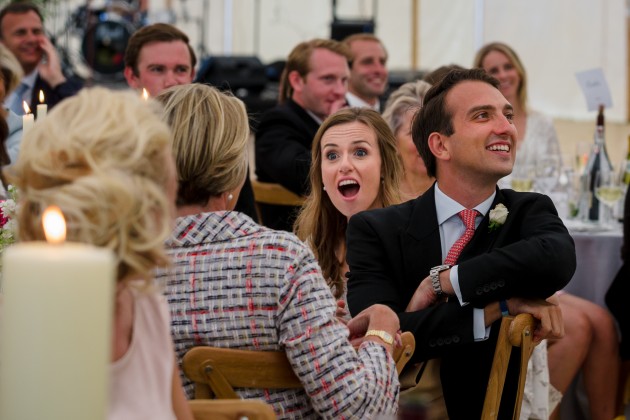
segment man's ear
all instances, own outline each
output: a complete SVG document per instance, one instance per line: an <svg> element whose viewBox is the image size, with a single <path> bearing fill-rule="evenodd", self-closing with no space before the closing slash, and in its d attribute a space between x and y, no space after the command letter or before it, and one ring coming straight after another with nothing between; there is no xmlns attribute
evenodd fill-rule
<svg viewBox="0 0 630 420"><path fill-rule="evenodd" d="M302 89L304 85L304 81L301 75L295 70L294 70L290 72L288 76L288 80L290 84L294 91L300 92Z"/></svg>
<svg viewBox="0 0 630 420"><path fill-rule="evenodd" d="M143 86L140 86L139 79L134 73L133 69L129 66L125 66L124 71L124 75L127 82L130 87L135 89L139 89Z"/></svg>
<svg viewBox="0 0 630 420"><path fill-rule="evenodd" d="M450 155L448 145L448 137L438 132L434 132L429 135L428 141L428 145L430 150L437 160L450 160Z"/></svg>

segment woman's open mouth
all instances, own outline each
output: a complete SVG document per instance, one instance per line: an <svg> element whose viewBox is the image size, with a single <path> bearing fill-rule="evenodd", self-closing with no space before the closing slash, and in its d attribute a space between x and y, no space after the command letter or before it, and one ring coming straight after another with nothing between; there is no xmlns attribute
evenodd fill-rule
<svg viewBox="0 0 630 420"><path fill-rule="evenodd" d="M360 189L359 183L355 180L350 179L346 179L339 182L338 189L341 194L344 198L351 198L355 197L358 193Z"/></svg>

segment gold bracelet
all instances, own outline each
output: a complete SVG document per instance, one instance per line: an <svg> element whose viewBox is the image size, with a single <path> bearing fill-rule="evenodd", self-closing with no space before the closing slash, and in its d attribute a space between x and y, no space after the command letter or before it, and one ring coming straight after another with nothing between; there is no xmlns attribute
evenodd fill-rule
<svg viewBox="0 0 630 420"><path fill-rule="evenodd" d="M387 332L383 330L369 330L365 333L365 337L372 336L378 337L379 338L384 342L389 345L393 345L394 341L392 335Z"/></svg>

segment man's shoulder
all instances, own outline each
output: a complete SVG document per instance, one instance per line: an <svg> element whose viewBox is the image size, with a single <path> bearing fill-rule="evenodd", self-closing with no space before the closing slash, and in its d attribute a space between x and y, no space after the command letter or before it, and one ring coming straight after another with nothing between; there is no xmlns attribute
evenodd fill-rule
<svg viewBox="0 0 630 420"><path fill-rule="evenodd" d="M551 201L547 196L539 193L531 192L523 192L515 191L511 189L503 189L499 191L504 200L506 205L511 204L512 206L516 206L525 205L537 201Z"/></svg>
<svg viewBox="0 0 630 420"><path fill-rule="evenodd" d="M319 125L306 111L306 110L296 103L292 101L289 101L282 104L278 104L263 114L261 122L261 126L265 124L275 124L287 122L291 122L295 124L308 124L309 126L318 127Z"/></svg>
<svg viewBox="0 0 630 420"><path fill-rule="evenodd" d="M416 205L418 199L414 199L403 203L390 206L383 208L373 209L360 212L350 218L350 224L353 224L354 219L356 224L360 219L376 227L382 227L386 228L394 225L399 226L410 218Z"/></svg>
<svg viewBox="0 0 630 420"><path fill-rule="evenodd" d="M294 133L291 135L298 135L307 139L309 144L312 140L320 125L303 109L294 103L285 103L278 105L264 113L256 134L257 138L263 137L268 133L273 132L274 139L278 137L278 129L286 133Z"/></svg>

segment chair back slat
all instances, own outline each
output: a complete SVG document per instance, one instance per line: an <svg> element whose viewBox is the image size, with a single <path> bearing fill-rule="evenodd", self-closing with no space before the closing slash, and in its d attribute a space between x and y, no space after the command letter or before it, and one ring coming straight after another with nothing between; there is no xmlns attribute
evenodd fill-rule
<svg viewBox="0 0 630 420"><path fill-rule="evenodd" d="M217 398L234 399L239 398L233 388L282 389L302 388L302 384L295 373L284 351L264 351L246 350L205 346L198 346L190 349L183 357L182 366L185 375L195 383L195 399ZM406 332L401 335L403 345L395 350L393 357L399 374L412 356L415 349L415 340L411 332Z"/></svg>
<svg viewBox="0 0 630 420"><path fill-rule="evenodd" d="M500 329L489 379L482 414L482 420L493 420L497 418L510 357L513 347L521 347L521 362L519 366L519 375L517 392L513 415L514 420L519 418L523 395L528 362L534 347L532 340L534 325L534 318L529 314L520 314L515 317L507 316L502 318Z"/></svg>

